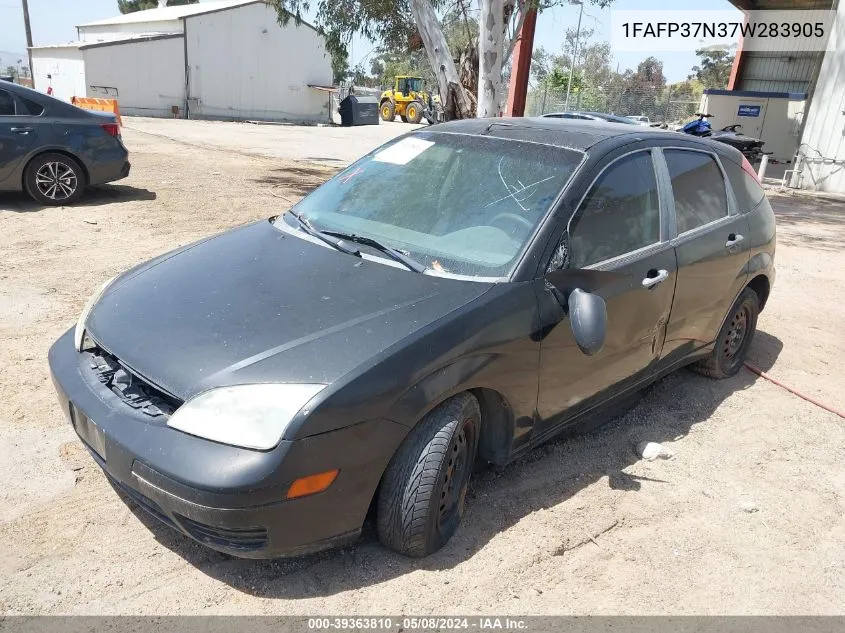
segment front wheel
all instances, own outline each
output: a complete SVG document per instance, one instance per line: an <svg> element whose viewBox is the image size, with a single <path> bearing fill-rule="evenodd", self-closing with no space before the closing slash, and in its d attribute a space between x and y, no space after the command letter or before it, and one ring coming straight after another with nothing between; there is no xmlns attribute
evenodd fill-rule
<svg viewBox="0 0 845 633"><path fill-rule="evenodd" d="M745 288L734 303L718 336L713 350L710 356L692 365L692 369L711 378L722 379L735 375L745 362L756 328L757 319L759 314L759 298L756 292L750 288Z"/></svg>
<svg viewBox="0 0 845 633"><path fill-rule="evenodd" d="M423 115L423 108L421 103L417 101L413 101L407 105L406 110L405 109L406 114L407 122L414 124L418 124L421 120Z"/></svg>
<svg viewBox="0 0 845 633"><path fill-rule="evenodd" d="M33 159L26 168L24 179L26 191L33 199L42 204L54 206L70 204L79 199L82 195L85 183L85 175L78 162L66 155L55 153L47 153Z"/></svg>
<svg viewBox="0 0 845 633"><path fill-rule="evenodd" d="M382 544L406 556L423 557L440 549L454 534L464 514L465 498L477 450L480 427L480 409L477 399L469 393L463 393L443 403L430 412L410 433L391 460L385 473L379 494L377 510L377 531Z"/></svg>
<svg viewBox="0 0 845 633"><path fill-rule="evenodd" d="M395 116L395 107L392 101L386 100L381 103L380 109L380 115L382 120L388 122L393 121Z"/></svg>

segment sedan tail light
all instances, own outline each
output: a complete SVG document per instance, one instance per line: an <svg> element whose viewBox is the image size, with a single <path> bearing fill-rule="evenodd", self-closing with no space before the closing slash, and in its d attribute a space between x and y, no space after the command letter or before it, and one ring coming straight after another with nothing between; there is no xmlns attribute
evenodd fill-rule
<svg viewBox="0 0 845 633"><path fill-rule="evenodd" d="M118 124L114 123L108 124L102 124L101 127L110 135L117 138L120 137L120 128Z"/></svg>

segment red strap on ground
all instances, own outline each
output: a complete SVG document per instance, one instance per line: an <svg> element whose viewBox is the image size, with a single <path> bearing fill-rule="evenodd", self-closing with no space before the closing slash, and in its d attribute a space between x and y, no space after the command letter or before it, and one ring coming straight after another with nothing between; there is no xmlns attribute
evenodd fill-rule
<svg viewBox="0 0 845 633"><path fill-rule="evenodd" d="M845 419L845 413L836 409L798 391L767 374L757 367L746 361L745 367L752 372L810 403L816 406Z"/></svg>

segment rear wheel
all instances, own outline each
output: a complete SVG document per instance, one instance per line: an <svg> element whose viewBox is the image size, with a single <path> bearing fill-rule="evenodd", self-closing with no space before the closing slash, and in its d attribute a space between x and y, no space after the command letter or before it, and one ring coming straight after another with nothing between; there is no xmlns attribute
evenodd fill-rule
<svg viewBox="0 0 845 633"><path fill-rule="evenodd" d="M380 115L382 120L387 121L393 121L395 116L395 107L392 101L386 100L381 103L380 109Z"/></svg>
<svg viewBox="0 0 845 633"><path fill-rule="evenodd" d="M750 288L745 288L733 305L719 334L714 348L709 357L691 366L693 370L712 378L721 379L735 375L740 369L744 363L754 336L759 310L759 298L756 292Z"/></svg>
<svg viewBox="0 0 845 633"><path fill-rule="evenodd" d="M380 541L387 547L407 556L422 557L439 550L455 532L464 514L465 498L476 454L480 427L480 409L476 398L467 392L454 397L435 408L412 430L390 462L383 478L377 506L377 528Z"/></svg>
<svg viewBox="0 0 845 633"><path fill-rule="evenodd" d="M48 153L36 157L30 162L25 171L24 180L26 191L34 199L42 204L54 206L70 204L76 201L82 195L85 184L85 175L78 162L66 155L54 153Z"/></svg>
<svg viewBox="0 0 845 633"><path fill-rule="evenodd" d="M406 107L406 118L409 123L417 124L421 121L423 112L423 107L421 103L415 101L410 103Z"/></svg>

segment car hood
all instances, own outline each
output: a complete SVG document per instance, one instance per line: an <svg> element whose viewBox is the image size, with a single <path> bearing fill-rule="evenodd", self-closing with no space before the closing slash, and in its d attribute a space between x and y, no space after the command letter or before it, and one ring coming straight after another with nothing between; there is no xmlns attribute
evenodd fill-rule
<svg viewBox="0 0 845 633"><path fill-rule="evenodd" d="M491 284L423 275L344 254L277 229L266 220L233 230L150 262L123 275L110 286L89 316L87 329L99 344L137 373L178 398L185 399L212 387L257 382L331 383L414 332L483 294Z"/></svg>

